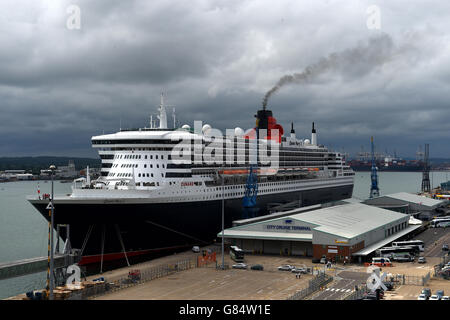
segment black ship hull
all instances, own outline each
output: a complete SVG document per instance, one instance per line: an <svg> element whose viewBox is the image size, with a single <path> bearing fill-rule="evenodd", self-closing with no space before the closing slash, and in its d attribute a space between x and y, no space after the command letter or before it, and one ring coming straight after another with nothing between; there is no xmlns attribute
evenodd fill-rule
<svg viewBox="0 0 450 320"><path fill-rule="evenodd" d="M70 228L69 238L72 248L81 249L83 257L93 257L84 259L85 263L98 262L98 258L102 254L112 260L121 257L120 253L124 250L133 254L151 254L159 251L170 252L196 245L208 244L214 241L221 230L222 222L222 200L195 202L167 203L101 203L77 201L69 203L59 202L56 197L55 201L54 220L55 224L68 224ZM347 185L295 192L261 195L257 199L258 208L250 213L242 209L242 199L225 200L225 227L230 227L234 220L247 218L268 213L267 207L269 203L285 203L300 200L302 206L310 205L351 198L354 185ZM29 200L48 221L49 219L48 200ZM67 236L65 228L61 228L61 237L65 240Z"/></svg>

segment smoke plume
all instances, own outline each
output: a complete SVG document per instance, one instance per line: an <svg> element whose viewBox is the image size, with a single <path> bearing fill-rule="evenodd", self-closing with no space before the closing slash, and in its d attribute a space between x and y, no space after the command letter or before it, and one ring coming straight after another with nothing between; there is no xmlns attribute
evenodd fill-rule
<svg viewBox="0 0 450 320"><path fill-rule="evenodd" d="M396 56L400 52L399 48L395 48L392 39L388 34L383 34L378 36L368 39L367 43L340 52L332 53L327 57L321 58L318 62L307 67L301 73L297 73L286 75L280 78L276 85L267 92L263 99L263 107L266 107L270 97L282 87L288 84L307 84L325 72L336 71L344 75L350 75L360 77L371 72L373 69L386 63Z"/></svg>

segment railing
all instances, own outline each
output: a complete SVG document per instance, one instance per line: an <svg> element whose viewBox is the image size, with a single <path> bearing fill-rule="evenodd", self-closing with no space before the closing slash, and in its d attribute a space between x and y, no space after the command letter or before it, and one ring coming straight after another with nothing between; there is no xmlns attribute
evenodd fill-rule
<svg viewBox="0 0 450 320"><path fill-rule="evenodd" d="M394 285L411 285L424 286L427 284L431 277L431 273L429 271L426 275L422 276L406 275L402 274L398 274L391 277L385 279L385 281L389 281L393 282Z"/></svg>
<svg viewBox="0 0 450 320"><path fill-rule="evenodd" d="M319 290L320 288L329 283L334 279L330 276L324 273L320 273L315 277L309 281L308 287L305 288L297 292L291 296L286 299L288 300L301 300Z"/></svg>
<svg viewBox="0 0 450 320"><path fill-rule="evenodd" d="M368 289L366 285L361 285L363 286L356 286L355 290L349 294L348 295L344 295L341 300L359 300L363 298L364 296L368 291Z"/></svg>
<svg viewBox="0 0 450 320"><path fill-rule="evenodd" d="M434 276L437 277L442 277L447 280L450 279L450 271L447 271L449 270L443 272L442 270L446 264L450 261L450 254L447 254L443 256L441 261L440 264L434 266Z"/></svg>

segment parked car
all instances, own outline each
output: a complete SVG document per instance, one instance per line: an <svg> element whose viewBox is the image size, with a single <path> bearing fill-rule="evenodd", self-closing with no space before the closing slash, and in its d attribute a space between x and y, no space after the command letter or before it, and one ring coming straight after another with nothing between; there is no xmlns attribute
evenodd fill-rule
<svg viewBox="0 0 450 320"><path fill-rule="evenodd" d="M199 246L194 246L193 245L192 250L194 253L199 253L200 251L200 250Z"/></svg>
<svg viewBox="0 0 450 320"><path fill-rule="evenodd" d="M440 297L437 295L433 295L428 299L431 300L440 300Z"/></svg>
<svg viewBox="0 0 450 320"><path fill-rule="evenodd" d="M417 299L418 300L428 300L428 297L424 294L423 293L419 295Z"/></svg>
<svg viewBox="0 0 450 320"><path fill-rule="evenodd" d="M248 265L247 267L247 264L243 263L238 263L233 265L232 264L232 268L237 269L247 269Z"/></svg>
<svg viewBox="0 0 450 320"><path fill-rule="evenodd" d="M364 296L362 300L377 300L376 294L374 293L368 293L365 295Z"/></svg>
<svg viewBox="0 0 450 320"><path fill-rule="evenodd" d="M263 270L263 266L259 264L255 264L257 265L253 265L251 266L251 270L258 270L262 271Z"/></svg>
<svg viewBox="0 0 450 320"><path fill-rule="evenodd" d="M421 292L421 294L425 294L427 298L428 299L431 295L431 289L427 288L423 288Z"/></svg>
<svg viewBox="0 0 450 320"><path fill-rule="evenodd" d="M294 266L290 265L281 265L283 266L279 266L278 269L280 271L290 271L295 268Z"/></svg>
<svg viewBox="0 0 450 320"><path fill-rule="evenodd" d="M450 277L450 268L445 268L441 270L441 272L440 270L438 274L441 276L445 277L446 278Z"/></svg>
<svg viewBox="0 0 450 320"><path fill-rule="evenodd" d="M442 250L445 251L449 251L449 248L447 244L445 244L442 246Z"/></svg>
<svg viewBox="0 0 450 320"><path fill-rule="evenodd" d="M443 296L441 300L450 300L450 297L448 296Z"/></svg>
<svg viewBox="0 0 450 320"><path fill-rule="evenodd" d="M444 295L444 290L439 290L435 293L438 297L439 295L439 299L441 299Z"/></svg>
<svg viewBox="0 0 450 320"><path fill-rule="evenodd" d="M386 287L388 291L390 291L394 289L394 285L392 281L391 283L390 281L388 282L384 282L384 284Z"/></svg>
<svg viewBox="0 0 450 320"><path fill-rule="evenodd" d="M417 262L420 263L426 263L426 258L424 257L419 257Z"/></svg>
<svg viewBox="0 0 450 320"><path fill-rule="evenodd" d="M306 268L300 267L297 268L297 267L293 268L291 271L292 273L296 273L307 274L308 272Z"/></svg>

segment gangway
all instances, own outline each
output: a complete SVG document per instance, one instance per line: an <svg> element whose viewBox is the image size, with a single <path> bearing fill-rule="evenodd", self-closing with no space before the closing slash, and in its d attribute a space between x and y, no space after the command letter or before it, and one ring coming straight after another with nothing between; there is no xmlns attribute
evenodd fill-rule
<svg viewBox="0 0 450 320"><path fill-rule="evenodd" d="M38 257L25 259L9 262L4 263L0 263L0 280L12 278L40 272L46 271L48 267L48 257L47 256L43 257ZM70 254L55 254L54 259L54 263L55 269L59 268L63 268L73 264L79 262L81 257L77 252Z"/></svg>

